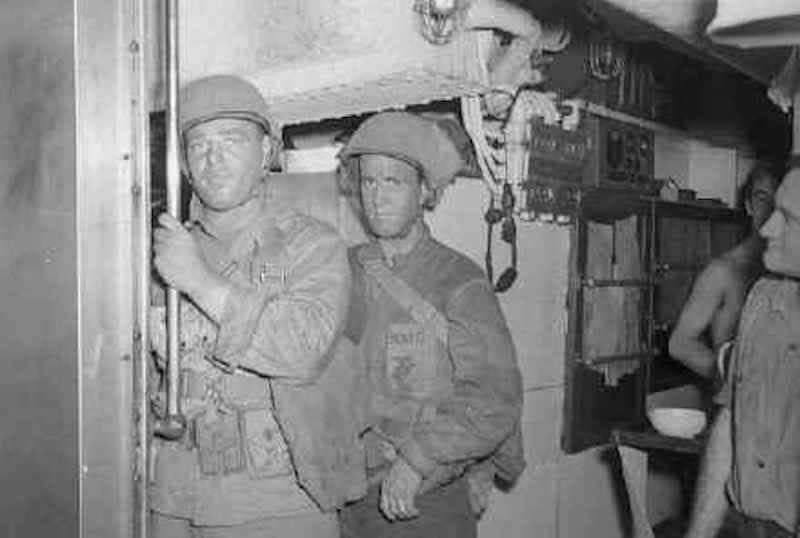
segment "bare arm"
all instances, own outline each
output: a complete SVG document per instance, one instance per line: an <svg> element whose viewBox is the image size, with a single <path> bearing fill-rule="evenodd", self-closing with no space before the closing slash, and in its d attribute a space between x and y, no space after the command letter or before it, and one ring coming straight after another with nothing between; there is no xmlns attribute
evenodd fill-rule
<svg viewBox="0 0 800 538"><path fill-rule="evenodd" d="M698 484L687 538L711 538L715 536L721 525L724 516L729 504L725 490L725 484L731 472L732 462L731 416L730 409L722 407L719 412L711 428L702 466L698 480Z"/></svg>
<svg viewBox="0 0 800 538"><path fill-rule="evenodd" d="M703 338L704 332L711 326L715 316L724 303L725 288L730 282L730 273L720 264L713 262L701 272L693 287L691 294L683 309L669 342L669 351L671 355L696 373L704 377L709 378L713 376L715 364L714 350L707 345Z"/></svg>

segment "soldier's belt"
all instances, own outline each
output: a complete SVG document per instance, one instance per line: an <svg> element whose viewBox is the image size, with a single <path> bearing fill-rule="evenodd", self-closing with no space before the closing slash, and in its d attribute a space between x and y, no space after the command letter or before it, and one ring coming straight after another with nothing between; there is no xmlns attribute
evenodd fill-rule
<svg viewBox="0 0 800 538"><path fill-rule="evenodd" d="M201 473L206 476L225 475L246 471L246 443L243 420L243 412L238 409L223 413L215 413L213 421L208 421L208 413L201 414L192 421L192 429L195 445L198 451L198 462Z"/></svg>
<svg viewBox="0 0 800 538"><path fill-rule="evenodd" d="M253 375L241 374L220 374L216 371L200 372L193 370L183 370L181 380L181 394L183 398L193 400L205 400L211 392L218 394L225 402L250 409L271 407L267 380Z"/></svg>
<svg viewBox="0 0 800 538"><path fill-rule="evenodd" d="M370 410L376 416L380 418L377 428L390 437L402 436L414 423L431 421L436 417L438 401L424 401L387 397L380 394L374 394L370 401Z"/></svg>
<svg viewBox="0 0 800 538"><path fill-rule="evenodd" d="M224 475L247 472L251 478L258 479L291 474L292 470L288 448L273 414L270 409L245 409L241 407L218 409L211 407L197 414L190 422L191 448L197 450L200 473L206 476Z"/></svg>

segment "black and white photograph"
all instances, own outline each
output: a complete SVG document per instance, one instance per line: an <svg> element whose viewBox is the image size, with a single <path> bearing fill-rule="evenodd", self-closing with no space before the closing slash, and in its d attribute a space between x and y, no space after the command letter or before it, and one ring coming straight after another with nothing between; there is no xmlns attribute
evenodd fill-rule
<svg viewBox="0 0 800 538"><path fill-rule="evenodd" d="M0 538L800 538L800 104L800 0L0 0L0 406Z"/></svg>

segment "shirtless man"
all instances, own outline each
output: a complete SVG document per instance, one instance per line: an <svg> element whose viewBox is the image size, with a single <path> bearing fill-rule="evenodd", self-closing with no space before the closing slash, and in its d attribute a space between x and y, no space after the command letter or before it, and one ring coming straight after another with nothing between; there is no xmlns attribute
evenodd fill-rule
<svg viewBox="0 0 800 538"><path fill-rule="evenodd" d="M774 207L774 195L781 177L764 165L757 164L749 173L742 189L745 210L751 219L752 229L748 237L732 249L713 260L698 276L669 341L669 351L672 356L696 373L706 378L715 378L715 352L734 336L740 313L750 287L764 272L762 257L766 242L757 232L770 215Z"/></svg>

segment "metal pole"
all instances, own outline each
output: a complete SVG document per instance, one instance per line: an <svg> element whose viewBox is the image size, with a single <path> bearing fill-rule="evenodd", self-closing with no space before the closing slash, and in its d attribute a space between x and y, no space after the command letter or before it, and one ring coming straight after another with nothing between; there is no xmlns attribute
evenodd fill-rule
<svg viewBox="0 0 800 538"><path fill-rule="evenodd" d="M180 220L180 135L179 131L178 86L178 0L167 0L165 16L166 22L166 79L167 83L166 134L166 191L167 213ZM180 322L179 324L180 298L177 290L169 286L167 293L167 413L157 429L157 434L166 439L175 440L180 438L185 430L185 420L180 411L179 389L180 385L179 342Z"/></svg>

